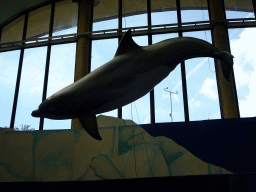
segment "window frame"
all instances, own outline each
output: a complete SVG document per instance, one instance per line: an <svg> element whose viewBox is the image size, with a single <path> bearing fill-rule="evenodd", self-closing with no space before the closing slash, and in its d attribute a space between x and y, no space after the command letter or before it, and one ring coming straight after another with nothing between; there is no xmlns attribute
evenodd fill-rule
<svg viewBox="0 0 256 192"><path fill-rule="evenodd" d="M10 48L0 47L0 52L15 50L20 50L20 56L15 90L13 104L12 113L10 123L10 127L13 128L15 119L17 104L20 82L23 61L24 51L27 48L43 46L47 45L47 54L45 74L44 84L43 88L42 101L46 98L49 69L51 46L54 45L76 42L80 35L84 35L90 38L91 41L98 39L106 39L116 37L118 38L120 43L122 35L122 31L126 30L126 28L122 28L122 0L119 0L118 9L118 29L116 29L116 33L111 33L113 34L107 36L107 34L101 35L93 35L95 31L85 34L75 34L71 37L60 40L52 40L54 16L55 4L57 1L51 3L47 2L40 5L27 10L20 13L11 19L6 21L0 25L0 38L1 40L2 31L3 27L7 25L16 19L23 15L25 15L24 25L22 39L18 46L13 46ZM28 19L29 12L50 4L51 4L51 10L49 32L49 41L45 42L38 42L31 45L29 44L25 44L26 38L26 34ZM141 32L137 32L136 27L132 28L135 29L134 36L148 35L148 44L151 45L152 43L152 35L157 34L164 34L178 32L180 38L184 32L195 31L208 30L212 30L213 27L210 14L209 12L209 24L202 27L202 25L196 25L192 27L188 28L184 27L182 21L181 17L181 13L180 0L176 0L177 20L177 25L174 29L154 30L154 26L152 26L151 11L151 0L147 0L147 17L148 21L147 25L147 29ZM185 68L185 61L181 63L181 72L183 96L184 112L185 121L189 121L189 115L187 89L186 77ZM243 22L247 20L256 20L254 17L249 19L243 18L242 22L232 23L227 23L227 30L231 28L237 28L256 27L255 22ZM155 109L154 88L150 92L150 106L151 124L155 124ZM44 118L40 118L39 130L43 130L43 126ZM118 108L117 118L122 118L122 108ZM256 1L252 0L252 3L255 16L256 14ZM209 11L209 0L207 0L208 6L208 13ZM237 21L240 19L229 19L233 21ZM237 91L235 96L237 99ZM201 23L199 22L191 22L194 23ZM222 113L220 118L223 118ZM220 98L219 92L218 97ZM214 42L214 39L211 40ZM220 107L221 109L221 102Z"/></svg>

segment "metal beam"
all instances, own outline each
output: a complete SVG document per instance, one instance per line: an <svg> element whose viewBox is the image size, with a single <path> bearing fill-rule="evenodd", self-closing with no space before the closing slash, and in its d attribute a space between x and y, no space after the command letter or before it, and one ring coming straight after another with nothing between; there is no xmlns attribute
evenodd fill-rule
<svg viewBox="0 0 256 192"><path fill-rule="evenodd" d="M186 78L185 65L185 61L181 62L181 74L182 82L183 98L184 113L184 117L185 121L189 121L189 112L188 105L187 88ZM178 31L179 37L180 37L184 36L181 34L185 31L181 30L182 28L181 11L180 4L180 0L176 0L177 11L178 27Z"/></svg>
<svg viewBox="0 0 256 192"><path fill-rule="evenodd" d="M20 83L22 67L23 63L24 52L24 48L21 48L19 62L18 71L17 75L15 91L14 96L12 112L10 124L10 128L13 129L14 127L15 120L16 114L17 104L19 92ZM26 35L28 19L28 13L25 14L24 24L22 40L24 40L26 39Z"/></svg>
<svg viewBox="0 0 256 192"><path fill-rule="evenodd" d="M76 55L75 78L75 82L82 78L90 72L91 58L91 39L87 37L83 36L77 40ZM82 33L91 32L92 30L92 26L93 6L93 0L82 0L79 2L78 21L78 33ZM83 127L79 119L78 118L74 118L73 120L72 118L72 129L76 129L81 128Z"/></svg>
<svg viewBox="0 0 256 192"><path fill-rule="evenodd" d="M46 99L47 90L48 82L49 71L50 61L51 50L51 46L50 43L47 47L46 64L45 70L44 83L43 87L42 102ZM52 37L53 29L54 16L55 8L55 3L54 1L51 5L51 13L50 17L49 32L49 37ZM40 119L39 126L39 130L43 130L44 120L44 119L42 116ZM48 40L51 41L51 40L52 39Z"/></svg>
<svg viewBox="0 0 256 192"><path fill-rule="evenodd" d="M215 58L215 65L216 77L218 89L219 100L220 102L221 118L240 118L238 103L237 96L236 88L235 84L233 68L230 77L229 82L226 80L221 70L220 64ZM217 23L213 23L213 27L211 31L212 32L213 44L221 51L226 51L230 52L230 46L228 34L227 26L225 22L219 22ZM208 0L209 10L210 14L210 18L216 21L221 20L221 21L225 21L226 19L224 1L222 0Z"/></svg>
<svg viewBox="0 0 256 192"><path fill-rule="evenodd" d="M125 32L121 32L132 28L132 36L154 35L158 34L175 33L185 32L198 31L210 30L219 23L224 22L227 28L243 28L256 27L256 18L244 18L242 19L232 19L225 21L209 21L197 22L181 23L162 25L158 25L138 27L127 28L113 29L99 31L95 31L83 33L70 34L50 37L32 39L14 42L0 44L0 52L3 52L17 50L22 48L26 49L27 48L41 47L42 46L53 45L71 43L77 42L78 38L85 37L89 38L92 40L97 40L114 38L118 38ZM50 43L49 39L53 40ZM147 30L150 28L152 30ZM120 33L117 32L120 31Z"/></svg>
<svg viewBox="0 0 256 192"><path fill-rule="evenodd" d="M118 3L118 25L119 29L122 29L122 0L119 0ZM122 107L121 107L117 109L117 116L118 118L122 118ZM122 30L120 30L117 35L118 35L118 43L120 43L122 35Z"/></svg>
<svg viewBox="0 0 256 192"><path fill-rule="evenodd" d="M256 0L252 0L252 2L254 13L254 18L256 14Z"/></svg>
<svg viewBox="0 0 256 192"><path fill-rule="evenodd" d="M150 92L150 112L151 124L154 124L155 122L155 103L154 90L153 88ZM151 18L151 0L147 0L147 16L148 24L149 28L148 26L148 31L151 31L151 27L152 23ZM152 43L152 34L148 34L148 45L151 45Z"/></svg>
<svg viewBox="0 0 256 192"><path fill-rule="evenodd" d="M57 45L61 44L72 43L77 42L78 37L70 37L72 38L59 39L50 41L46 41L38 42L27 44L22 44L18 45L18 44L11 46L2 47L0 48L0 52L12 51L15 50L31 48L46 46L51 45Z"/></svg>

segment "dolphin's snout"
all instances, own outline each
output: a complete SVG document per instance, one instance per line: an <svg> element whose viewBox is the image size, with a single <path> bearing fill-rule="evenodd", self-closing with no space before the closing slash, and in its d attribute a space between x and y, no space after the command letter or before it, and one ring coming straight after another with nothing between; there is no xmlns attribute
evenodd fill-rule
<svg viewBox="0 0 256 192"><path fill-rule="evenodd" d="M35 110L30 114L34 117L40 117L40 113L39 109Z"/></svg>

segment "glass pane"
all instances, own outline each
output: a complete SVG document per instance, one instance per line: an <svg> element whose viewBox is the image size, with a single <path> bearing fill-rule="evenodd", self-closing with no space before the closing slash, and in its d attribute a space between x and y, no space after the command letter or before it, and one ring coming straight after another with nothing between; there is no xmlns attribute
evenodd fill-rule
<svg viewBox="0 0 256 192"><path fill-rule="evenodd" d="M177 16L176 5L176 1L170 1L160 0L158 1L151 1L151 12L152 25L156 25L167 24L177 23Z"/></svg>
<svg viewBox="0 0 256 192"><path fill-rule="evenodd" d="M94 1L93 20L93 31L104 30L110 29L114 29L118 28L118 0L105 0L103 1Z"/></svg>
<svg viewBox="0 0 256 192"><path fill-rule="evenodd" d="M246 12L231 11L226 11L226 18L229 19L244 18L254 18L254 13Z"/></svg>
<svg viewBox="0 0 256 192"><path fill-rule="evenodd" d="M151 122L150 119L150 93L147 93L147 94L133 102L122 107L122 119L124 119L133 120L135 123L140 124L147 124ZM137 37L133 37L133 39L138 45L143 46L147 46L148 44L148 37L146 36L139 36ZM132 104L132 108L131 110L131 106Z"/></svg>
<svg viewBox="0 0 256 192"><path fill-rule="evenodd" d="M131 120L137 124L150 124L151 121L150 116L150 95L148 92L147 94L133 102L122 107L122 119L129 120Z"/></svg>
<svg viewBox="0 0 256 192"><path fill-rule="evenodd" d="M49 32L50 17L51 9L51 5L46 5L48 6L45 6L30 12L29 14L28 21L27 31L26 38L41 37L46 35L48 38Z"/></svg>
<svg viewBox="0 0 256 192"><path fill-rule="evenodd" d="M254 46L256 42L255 34L256 30L255 28L246 28L244 29L229 29L229 33L231 52L234 57L234 72L237 92L239 104L240 114L241 117L252 117L256 116L256 110L255 112L256 102L255 100L256 96L256 89L255 85L256 79L256 62L255 51Z"/></svg>
<svg viewBox="0 0 256 192"><path fill-rule="evenodd" d="M47 47L41 47L37 48L26 49L24 52L24 56L21 76L19 93L17 106L15 122L14 126L20 128L21 125L30 125L29 129L33 128L38 131L39 127L39 122L40 118L35 118L31 116L32 111L39 108L38 107L42 101L42 96L44 79L45 67Z"/></svg>
<svg viewBox="0 0 256 192"><path fill-rule="evenodd" d="M24 24L24 15L16 19L9 24L3 28L2 33L1 39L1 43L12 42L17 41L21 41L22 39Z"/></svg>
<svg viewBox="0 0 256 192"><path fill-rule="evenodd" d="M202 120L211 119L221 119L220 112L218 95L216 77L214 63L214 59L207 57L200 57L198 58L190 59L185 61L186 72L187 88L188 99L189 113L190 121ZM211 44L211 35L210 31L201 31L199 32L193 32L183 33L183 37L193 37L207 41Z"/></svg>
<svg viewBox="0 0 256 192"><path fill-rule="evenodd" d="M148 36L134 36L136 37L132 37L132 38L136 44L138 44L140 46L148 46Z"/></svg>
<svg viewBox="0 0 256 192"><path fill-rule="evenodd" d="M184 121L184 117L183 96L182 91L181 72L180 63L167 77L154 88L155 100L155 119L156 123L167 122L171 122L171 121L175 122ZM153 44L164 40L174 38L179 36L176 33L174 34L153 35ZM172 110L172 119L170 115ZM170 91L173 92L170 96Z"/></svg>
<svg viewBox="0 0 256 192"><path fill-rule="evenodd" d="M46 98L50 97L52 95L71 84L74 83L75 66L76 44L77 43L70 43L72 44L56 45L52 46L51 51L50 65L49 72L49 77L48 81L47 94ZM71 119L63 120L53 120L45 118L44 121L44 125L43 129L45 130L49 129L53 130L54 129L71 129Z"/></svg>
<svg viewBox="0 0 256 192"><path fill-rule="evenodd" d="M143 26L147 26L148 21L147 20L147 13L146 15L147 9L147 1L145 0L136 1L134 0L123 0L122 6L122 15L123 19L122 20L122 24L123 28L134 27Z"/></svg>
<svg viewBox="0 0 256 192"><path fill-rule="evenodd" d="M114 56L116 52L118 45L118 39L108 39L104 40L96 40L92 41L92 50L91 67L91 71L95 70L96 69L106 63L113 59ZM104 115L108 116L117 117L117 109L104 113L100 114L95 115L97 116L100 115Z"/></svg>
<svg viewBox="0 0 256 192"><path fill-rule="evenodd" d="M78 8L78 4L76 3L72 3L72 2L68 0L63 0L65 1L60 1L55 4L54 24L53 27L53 36L68 34L73 33L77 33L77 28Z"/></svg>
<svg viewBox="0 0 256 192"><path fill-rule="evenodd" d="M254 14L252 2L251 0L242 0L244 1L236 0L224 0L226 12L226 17L227 19L244 18L254 18Z"/></svg>
<svg viewBox="0 0 256 192"><path fill-rule="evenodd" d="M158 12L152 13L152 25L157 25L168 24L177 23L177 11L167 11L163 12Z"/></svg>
<svg viewBox="0 0 256 192"><path fill-rule="evenodd" d="M16 80L18 68L20 54L20 50L15 50L17 51L6 52L0 53L0 69L1 67L0 74L0 107L0 127L9 127L10 125L12 109L13 105L13 101L16 83Z"/></svg>
<svg viewBox="0 0 256 192"><path fill-rule="evenodd" d="M209 20L208 8L207 1L194 1L180 0L181 12L182 22L187 22L204 21Z"/></svg>
<svg viewBox="0 0 256 192"><path fill-rule="evenodd" d="M125 16L125 18L123 14L123 19L122 24L123 28L136 27L143 26L147 26L147 14L139 14L141 15L131 16Z"/></svg>

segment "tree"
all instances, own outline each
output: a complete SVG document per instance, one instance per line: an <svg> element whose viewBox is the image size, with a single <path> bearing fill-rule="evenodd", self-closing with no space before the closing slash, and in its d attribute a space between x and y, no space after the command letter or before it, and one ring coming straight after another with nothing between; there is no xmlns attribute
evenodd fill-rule
<svg viewBox="0 0 256 192"><path fill-rule="evenodd" d="M24 124L20 125L22 127L20 129L16 127L16 128L13 129L16 131L33 131L36 129L32 128L30 129L28 128L32 125L25 125L27 124L23 125Z"/></svg>
<svg viewBox="0 0 256 192"><path fill-rule="evenodd" d="M15 126L13 130L16 131L32 131L36 130L33 128L29 129L29 127L32 125L23 124L25 125L22 124L21 126L20 124L21 128L16 127ZM6 126L5 126L4 128L11 128Z"/></svg>

